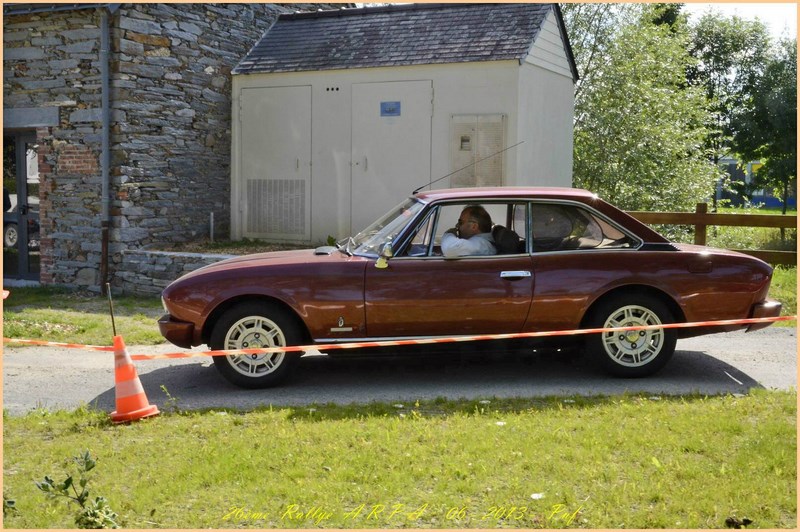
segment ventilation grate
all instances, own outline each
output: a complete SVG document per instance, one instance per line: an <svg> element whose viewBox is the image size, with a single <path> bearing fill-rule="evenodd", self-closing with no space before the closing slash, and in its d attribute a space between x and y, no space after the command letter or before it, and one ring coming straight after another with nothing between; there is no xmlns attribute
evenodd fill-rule
<svg viewBox="0 0 800 532"><path fill-rule="evenodd" d="M306 216L306 181L297 179L248 179L247 184L247 214L246 230L249 234L272 235L297 235L304 236L306 232L305 222Z"/></svg>

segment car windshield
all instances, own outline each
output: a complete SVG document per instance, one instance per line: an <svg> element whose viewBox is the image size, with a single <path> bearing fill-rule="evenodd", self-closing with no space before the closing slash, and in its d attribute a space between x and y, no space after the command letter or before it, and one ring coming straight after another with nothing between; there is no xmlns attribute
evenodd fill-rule
<svg viewBox="0 0 800 532"><path fill-rule="evenodd" d="M414 198L409 198L352 238L348 246L353 253L361 255L379 255L382 244L391 243L410 222L415 219L416 215L423 209L425 204Z"/></svg>

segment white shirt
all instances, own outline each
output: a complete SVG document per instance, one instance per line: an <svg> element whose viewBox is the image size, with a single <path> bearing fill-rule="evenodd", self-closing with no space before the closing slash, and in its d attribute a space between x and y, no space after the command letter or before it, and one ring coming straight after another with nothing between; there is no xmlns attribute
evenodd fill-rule
<svg viewBox="0 0 800 532"><path fill-rule="evenodd" d="M462 239L451 233L446 233L442 235L441 247L444 257L453 257L471 255L496 255L496 250L493 241L491 233L480 233L473 236L468 239Z"/></svg>

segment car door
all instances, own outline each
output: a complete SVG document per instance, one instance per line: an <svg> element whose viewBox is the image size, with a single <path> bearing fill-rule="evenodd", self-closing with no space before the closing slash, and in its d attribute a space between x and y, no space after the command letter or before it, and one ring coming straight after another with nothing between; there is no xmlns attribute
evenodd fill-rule
<svg viewBox="0 0 800 532"><path fill-rule="evenodd" d="M445 220L456 219L462 205L452 205L445 209L435 208L420 226L413 240L404 245L384 269L368 266L365 276L365 305L368 336L377 338L504 333L519 332L526 320L531 302L534 282L530 255L524 252L506 255L445 258L437 253L442 234L449 225ZM507 210L508 205L493 205L497 213Z"/></svg>
<svg viewBox="0 0 800 532"><path fill-rule="evenodd" d="M559 330L579 328L585 313L594 298L616 286L624 279L636 279L639 271L659 271L657 260L637 252L642 242L619 226L585 205L564 201L535 201L530 204L530 232L526 237L532 250L533 270L537 282L526 331Z"/></svg>

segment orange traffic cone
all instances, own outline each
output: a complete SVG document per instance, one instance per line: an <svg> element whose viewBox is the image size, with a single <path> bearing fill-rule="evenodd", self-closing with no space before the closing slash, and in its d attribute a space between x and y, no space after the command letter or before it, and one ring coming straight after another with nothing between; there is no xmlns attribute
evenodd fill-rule
<svg viewBox="0 0 800 532"><path fill-rule="evenodd" d="M149 404L136 370L128 353L122 336L114 336L115 374L116 410L110 414L113 423L119 423L138 420L147 417L157 415L159 411L156 405Z"/></svg>

